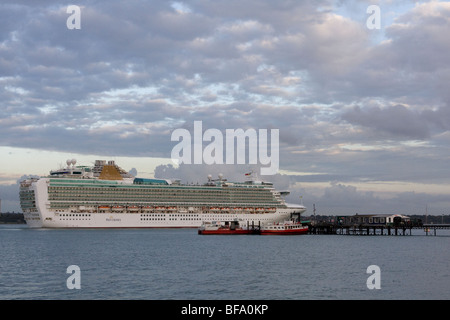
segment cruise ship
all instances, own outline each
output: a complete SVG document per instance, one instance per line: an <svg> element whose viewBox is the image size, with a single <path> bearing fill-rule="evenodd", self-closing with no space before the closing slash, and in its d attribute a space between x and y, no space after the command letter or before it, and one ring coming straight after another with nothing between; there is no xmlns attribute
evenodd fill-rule
<svg viewBox="0 0 450 320"><path fill-rule="evenodd" d="M48 176L22 180L20 184L20 203L27 225L34 228L197 228L206 222L239 220L243 223L263 224L284 221L290 219L295 215L299 216L307 209L302 205L288 205L283 198L290 192L275 190L272 183L259 181L253 177L242 182L229 182L220 173L217 180L210 175L203 185L181 184L179 180L138 178L126 172L113 161L96 160L94 166L78 166L75 159L66 162L67 166L50 172Z"/></svg>

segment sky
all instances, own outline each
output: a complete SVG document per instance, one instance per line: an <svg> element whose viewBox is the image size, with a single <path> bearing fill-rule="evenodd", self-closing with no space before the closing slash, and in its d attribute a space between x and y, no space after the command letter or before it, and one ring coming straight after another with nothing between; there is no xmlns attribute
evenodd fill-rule
<svg viewBox="0 0 450 320"><path fill-rule="evenodd" d="M125 1L51 1L3 0L0 5L0 195L2 211L20 211L18 199L18 181L28 175L43 175L65 164L66 159L76 158L78 164L90 165L97 159L112 160L141 177L178 178L187 183L205 183L207 175L223 173L228 180L243 180L245 172L256 167L249 164L174 164L170 153L177 143L170 138L174 130L182 128L192 132L195 121L202 121L203 130L250 129L279 129L279 172L262 178L274 182L276 188L291 191L288 202L303 203L310 215L314 204L318 214L392 213L415 214L450 214L450 36L450 1L366 0L271 1L267 0ZM368 10L371 5L379 6L379 20ZM78 5L81 13L75 18L68 5ZM368 21L379 21L380 29L368 28ZM80 21L80 28L69 28L68 23Z"/></svg>

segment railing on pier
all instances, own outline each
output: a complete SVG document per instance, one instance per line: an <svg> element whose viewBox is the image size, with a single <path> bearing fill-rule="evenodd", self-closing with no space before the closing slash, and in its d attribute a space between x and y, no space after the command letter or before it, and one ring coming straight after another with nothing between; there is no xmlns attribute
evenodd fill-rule
<svg viewBox="0 0 450 320"><path fill-rule="evenodd" d="M357 235L411 235L413 227L411 226L380 226L362 225L357 226L341 226L337 227L336 234Z"/></svg>

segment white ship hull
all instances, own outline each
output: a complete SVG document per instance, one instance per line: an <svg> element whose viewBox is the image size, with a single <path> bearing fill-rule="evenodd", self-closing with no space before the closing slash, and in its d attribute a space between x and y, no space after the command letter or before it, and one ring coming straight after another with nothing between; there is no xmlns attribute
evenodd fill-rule
<svg viewBox="0 0 450 320"><path fill-rule="evenodd" d="M195 214L183 213L167 213L163 214L153 213L56 213L47 212L35 213L25 213L24 217L28 226L32 228L196 228L200 227L203 222L239 220L241 224L245 225L254 223L255 225L273 222L280 222L290 218L292 209L282 209L274 213L254 214L222 214L200 213Z"/></svg>

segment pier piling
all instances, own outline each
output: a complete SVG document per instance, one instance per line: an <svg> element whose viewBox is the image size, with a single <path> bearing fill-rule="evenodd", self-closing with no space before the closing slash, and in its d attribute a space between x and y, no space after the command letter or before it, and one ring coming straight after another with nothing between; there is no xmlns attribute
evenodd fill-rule
<svg viewBox="0 0 450 320"><path fill-rule="evenodd" d="M323 224L316 225L309 225L309 234L326 234L349 235L396 235L394 236L403 235L411 235L413 227L411 226L406 227L406 226L399 227L397 226L384 226L352 225L345 225Z"/></svg>

